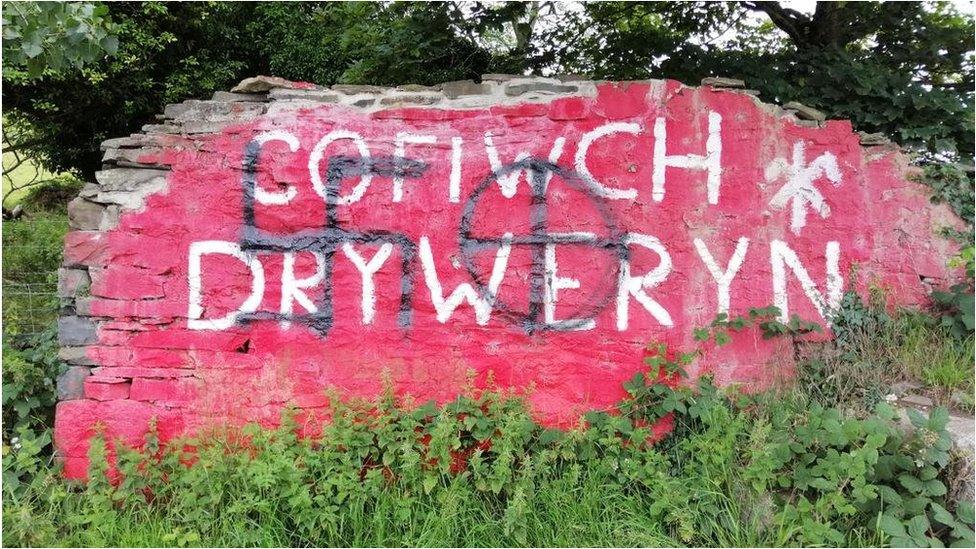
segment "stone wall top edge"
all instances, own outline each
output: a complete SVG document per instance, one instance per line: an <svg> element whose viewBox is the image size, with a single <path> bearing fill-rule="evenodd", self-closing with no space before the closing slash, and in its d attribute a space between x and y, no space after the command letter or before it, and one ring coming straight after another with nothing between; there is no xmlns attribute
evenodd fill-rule
<svg viewBox="0 0 976 549"><path fill-rule="evenodd" d="M529 103L544 104L567 97L595 97L597 86L609 84L625 86L635 84L664 85L672 80L651 79L623 81L593 80L577 75L557 75L550 77L497 74L485 74L478 83L471 79L431 85L405 84L391 87L383 86L338 84L327 86L269 76L257 76L245 79L230 91L218 91L209 99L193 99L167 106L154 124L143 126L141 132L104 141L101 146L109 168L118 153L112 150L141 148L166 139L193 138L198 135L214 133L234 124L246 122L260 116L311 108L327 104L352 108L367 113L394 109L413 108L460 110ZM822 127L828 119L823 113L794 101L779 105L761 100L756 90L747 89L743 80L723 77L707 77L696 87L677 82L681 89L709 88L714 91L749 96L756 106L779 118L785 118L800 126ZM864 147L882 146L890 150L898 150L884 135L857 132Z"/></svg>

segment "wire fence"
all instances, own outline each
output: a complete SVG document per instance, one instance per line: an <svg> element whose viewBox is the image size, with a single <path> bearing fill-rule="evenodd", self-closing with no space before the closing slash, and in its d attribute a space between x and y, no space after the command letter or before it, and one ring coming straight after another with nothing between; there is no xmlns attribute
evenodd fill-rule
<svg viewBox="0 0 976 549"><path fill-rule="evenodd" d="M62 214L43 217L4 221L2 225L2 311L4 336L32 336L40 333L56 321L59 304L57 293L57 271L61 261L64 235L67 230L67 222Z"/></svg>
<svg viewBox="0 0 976 549"><path fill-rule="evenodd" d="M32 335L40 333L56 319L58 307L57 282L13 282L4 280L2 289L3 295L3 311L4 331L9 334L26 335Z"/></svg>

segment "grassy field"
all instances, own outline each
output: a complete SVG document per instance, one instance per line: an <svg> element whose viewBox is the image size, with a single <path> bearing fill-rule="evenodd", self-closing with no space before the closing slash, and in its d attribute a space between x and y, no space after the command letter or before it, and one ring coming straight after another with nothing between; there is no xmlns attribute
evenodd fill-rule
<svg viewBox="0 0 976 549"><path fill-rule="evenodd" d="M15 164L14 154L8 153L3 153L2 162L4 175L2 179L2 189L4 196L12 186L21 186L25 183L31 181L44 181L56 176L40 167L34 162L28 161L21 164L11 171L7 169ZM29 188L25 188L13 192L4 203L4 207L11 208L22 200L29 193Z"/></svg>

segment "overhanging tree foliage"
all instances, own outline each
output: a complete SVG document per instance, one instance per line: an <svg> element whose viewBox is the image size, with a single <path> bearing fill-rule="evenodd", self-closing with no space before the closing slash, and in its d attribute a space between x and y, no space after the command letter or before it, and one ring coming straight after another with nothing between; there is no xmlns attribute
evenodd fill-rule
<svg viewBox="0 0 976 549"><path fill-rule="evenodd" d="M37 139L35 153L51 171L71 171L90 179L101 163L98 144L105 139L134 132L152 119L168 103L208 96L254 74L273 74L292 79L324 83L427 83L476 77L488 69L489 54L453 28L448 4L298 3L154 3L108 3L119 42L118 52L80 70L47 70L38 79L19 66L5 64L3 73L5 114L10 120L30 124Z"/></svg>
<svg viewBox="0 0 976 549"><path fill-rule="evenodd" d="M962 158L972 164L974 119L973 18L958 15L948 3L819 2L813 16L782 7L778 2L744 2L736 4L667 3L607 3L584 4L584 12L572 15L572 23L551 32L558 43L557 62L569 70L587 72L601 78L674 78L691 83L710 75L738 76L762 92L763 99L779 102L798 101L821 110L836 118L850 118L858 130L883 133L904 145L935 155ZM768 14L770 22L756 22L755 13ZM722 33L732 38L717 39Z"/></svg>

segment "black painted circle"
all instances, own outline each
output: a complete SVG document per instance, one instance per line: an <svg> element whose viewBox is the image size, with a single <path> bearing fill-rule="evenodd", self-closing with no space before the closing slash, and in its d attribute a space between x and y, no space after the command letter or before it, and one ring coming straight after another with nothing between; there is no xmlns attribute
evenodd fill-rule
<svg viewBox="0 0 976 549"><path fill-rule="evenodd" d="M574 171L544 160L529 158L506 165L491 173L474 189L465 202L458 233L462 261L480 295L487 295L487 285L482 274L474 266L474 255L479 251L488 247L497 247L503 244L503 238L480 238L470 234L476 207L486 190L496 184L499 178L518 171L526 170L533 193L532 201L533 205L546 200L545 177L550 174L561 179L571 188L582 193L593 202L607 230L608 238L598 238L596 242L577 241L573 242L557 242L556 245L581 246L605 250L612 258L598 280L606 282L596 289L573 310L562 310L560 316L564 318L580 319L580 323L594 319L607 305L615 300L621 259L627 258L629 254L616 220L592 184L581 177ZM530 308L535 304L536 310L519 311L496 298L492 315L506 322L524 327L529 333L540 330L554 330L565 331L573 329L573 325L557 328L546 325L542 313L542 295L529 295ZM532 233L536 237L543 237L540 243L512 243L513 248L517 246L545 246L545 242L556 242L549 233ZM543 276L544 266L537 265L534 260L532 277ZM532 286L544 284L542 280L529 280Z"/></svg>

